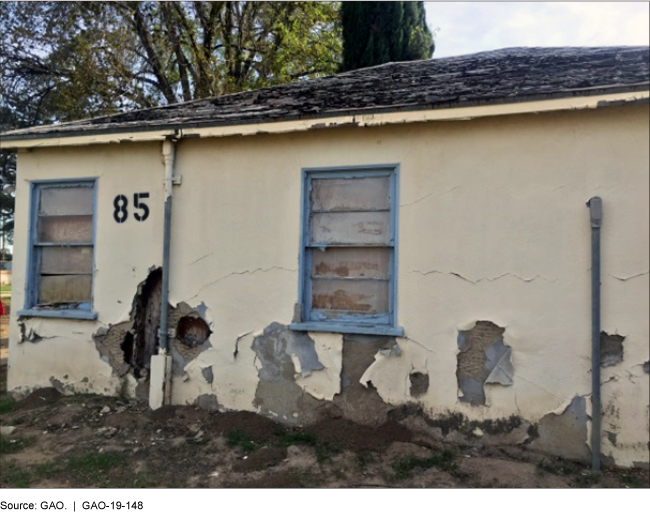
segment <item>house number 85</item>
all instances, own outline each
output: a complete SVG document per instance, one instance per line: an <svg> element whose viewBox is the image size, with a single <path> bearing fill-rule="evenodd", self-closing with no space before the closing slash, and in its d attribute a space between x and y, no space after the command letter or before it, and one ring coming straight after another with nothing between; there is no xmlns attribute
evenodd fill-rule
<svg viewBox="0 0 650 513"><path fill-rule="evenodd" d="M136 220L141 222L146 220L148 218L150 211L148 205L141 200L149 198L149 193L134 193L133 197L134 209L142 212L134 212L134 216ZM128 218L128 198L121 194L115 197L113 204L115 208L113 215L116 222L120 224L125 222Z"/></svg>

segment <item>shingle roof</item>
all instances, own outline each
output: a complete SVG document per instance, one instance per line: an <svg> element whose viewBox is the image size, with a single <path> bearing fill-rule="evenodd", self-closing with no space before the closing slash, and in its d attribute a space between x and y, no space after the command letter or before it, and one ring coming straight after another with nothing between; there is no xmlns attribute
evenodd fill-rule
<svg viewBox="0 0 650 513"><path fill-rule="evenodd" d="M29 128L3 134L4 140L68 136L177 128L233 125L370 113L451 108L632 91L646 91L649 87L649 47L604 47L600 48L513 48L461 56L419 61L386 64L318 79L301 81L285 85L70 123Z"/></svg>

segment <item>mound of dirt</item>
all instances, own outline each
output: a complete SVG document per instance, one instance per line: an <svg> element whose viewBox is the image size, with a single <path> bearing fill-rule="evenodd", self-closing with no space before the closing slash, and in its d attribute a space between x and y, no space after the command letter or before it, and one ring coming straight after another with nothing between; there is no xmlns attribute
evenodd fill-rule
<svg viewBox="0 0 650 513"><path fill-rule="evenodd" d="M61 400L62 394L54 388L50 387L36 390L15 405L17 410L29 410L51 405Z"/></svg>

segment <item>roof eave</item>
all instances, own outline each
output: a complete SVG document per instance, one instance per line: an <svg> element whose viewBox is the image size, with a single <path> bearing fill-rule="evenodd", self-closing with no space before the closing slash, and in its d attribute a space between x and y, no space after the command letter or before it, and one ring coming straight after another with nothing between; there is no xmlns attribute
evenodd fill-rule
<svg viewBox="0 0 650 513"><path fill-rule="evenodd" d="M572 96L546 95L522 98L503 98L488 102L464 102L460 104L443 105L403 106L330 112L311 116L288 116L281 119L263 119L215 123L211 121L164 124L146 126L140 125L110 128L99 127L76 131L17 134L4 134L0 140L0 150L118 143L159 141L171 138L242 136L248 135L295 132L350 126L371 126L431 121L469 120L484 117L571 110L590 109L620 105L626 105L649 102L648 83L613 89L597 88L593 90L572 92Z"/></svg>

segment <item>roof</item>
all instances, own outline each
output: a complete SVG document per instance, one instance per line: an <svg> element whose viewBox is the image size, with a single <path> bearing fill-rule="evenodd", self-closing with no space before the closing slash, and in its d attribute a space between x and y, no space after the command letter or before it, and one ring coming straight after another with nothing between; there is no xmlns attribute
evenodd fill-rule
<svg viewBox="0 0 650 513"><path fill-rule="evenodd" d="M2 135L3 142L18 140L158 130L242 125L379 113L458 108L471 106L528 102L541 100L599 95L622 92L649 91L649 47L602 47L598 48L514 48L429 60L386 64L318 79L300 81L285 85L69 123L41 126L9 132Z"/></svg>

